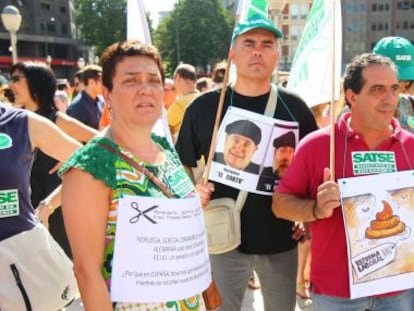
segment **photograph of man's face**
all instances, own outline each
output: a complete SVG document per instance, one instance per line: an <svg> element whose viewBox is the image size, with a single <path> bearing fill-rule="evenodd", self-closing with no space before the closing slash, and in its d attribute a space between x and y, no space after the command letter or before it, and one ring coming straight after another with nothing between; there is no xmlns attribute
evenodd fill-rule
<svg viewBox="0 0 414 311"><path fill-rule="evenodd" d="M277 177L282 178L293 159L294 151L295 151L293 147L287 146L283 146L274 150L273 165L273 169Z"/></svg>
<svg viewBox="0 0 414 311"><path fill-rule="evenodd" d="M272 165L274 174L280 179L284 175L287 170L293 159L295 149L296 145L296 141L295 136L293 132L287 132L279 137L275 138L273 142L274 150L273 163Z"/></svg>
<svg viewBox="0 0 414 311"><path fill-rule="evenodd" d="M224 152L224 160L226 164L236 169L242 170L246 168L250 163L255 152L258 148L251 138L236 134L227 134L225 139Z"/></svg>
<svg viewBox="0 0 414 311"><path fill-rule="evenodd" d="M226 165L239 170L244 170L252 163L252 159L256 151L261 140L261 136L262 136L260 127L251 121L242 119L233 122L226 125L225 130L226 133L224 141L223 154L223 160Z"/></svg>

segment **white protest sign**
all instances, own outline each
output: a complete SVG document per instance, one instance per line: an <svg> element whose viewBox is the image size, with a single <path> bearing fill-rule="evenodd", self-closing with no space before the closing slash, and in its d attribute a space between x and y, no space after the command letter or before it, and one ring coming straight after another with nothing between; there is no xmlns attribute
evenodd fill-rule
<svg viewBox="0 0 414 311"><path fill-rule="evenodd" d="M124 196L120 201L118 209L112 274L111 293L111 301L128 302L159 302L185 299L200 293L207 288L211 281L211 275L204 224L199 197L183 199L167 199L133 196Z"/></svg>
<svg viewBox="0 0 414 311"><path fill-rule="evenodd" d="M402 290L414 287L414 267L411 262L414 255L413 233L411 225L414 221L414 171L402 171L391 173L385 173L348 178L338 179L341 195L341 199L347 245L350 291L351 299L376 295ZM390 158L389 154L382 154L386 158Z"/></svg>
<svg viewBox="0 0 414 311"><path fill-rule="evenodd" d="M298 141L299 124L294 121L286 121L272 118L235 107L229 107L227 110L219 129L217 143L210 173L209 179L241 190L272 196L276 184L281 176L279 172L286 170L293 157L293 153ZM291 147L292 152L288 154L276 151L282 147Z"/></svg>
<svg viewBox="0 0 414 311"><path fill-rule="evenodd" d="M392 243L385 243L379 246L361 253L350 259L352 263L355 272L359 279L371 273L384 267L395 259L396 251L396 244Z"/></svg>

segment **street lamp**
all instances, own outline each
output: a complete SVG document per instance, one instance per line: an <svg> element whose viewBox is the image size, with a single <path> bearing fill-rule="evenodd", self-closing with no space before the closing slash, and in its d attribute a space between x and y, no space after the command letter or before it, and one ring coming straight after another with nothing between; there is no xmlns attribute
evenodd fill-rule
<svg viewBox="0 0 414 311"><path fill-rule="evenodd" d="M11 45L12 49L12 56L13 64L17 63L17 40L16 33L19 29L21 24L21 16L19 11L16 7L11 5L8 5L2 9L1 17L3 24L6 29L10 34Z"/></svg>
<svg viewBox="0 0 414 311"><path fill-rule="evenodd" d="M55 23L55 19L54 17L50 17L49 21L46 22L45 27L45 57L47 58L49 55L49 51L48 42L49 38L48 33L50 24L52 28L54 21Z"/></svg>

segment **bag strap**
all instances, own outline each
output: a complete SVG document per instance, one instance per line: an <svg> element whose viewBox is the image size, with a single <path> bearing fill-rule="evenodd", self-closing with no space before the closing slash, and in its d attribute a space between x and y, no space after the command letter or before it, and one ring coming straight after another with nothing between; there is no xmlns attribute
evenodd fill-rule
<svg viewBox="0 0 414 311"><path fill-rule="evenodd" d="M134 161L132 157L128 155L123 152L116 149L111 146L106 145L102 143L98 143L99 146L104 148L108 150L110 152L117 155L123 160L142 173L148 178L156 185L157 185L164 194L169 198L174 198L174 196L164 183L156 176L150 171L146 168L138 163ZM110 139L107 135L104 136Z"/></svg>
<svg viewBox="0 0 414 311"><path fill-rule="evenodd" d="M268 100L266 105L264 114L269 117L273 117L276 110L277 104L277 89L275 85L271 83L271 88ZM235 208L237 211L241 211L246 201L248 193L248 191L244 191L240 190L236 200Z"/></svg>

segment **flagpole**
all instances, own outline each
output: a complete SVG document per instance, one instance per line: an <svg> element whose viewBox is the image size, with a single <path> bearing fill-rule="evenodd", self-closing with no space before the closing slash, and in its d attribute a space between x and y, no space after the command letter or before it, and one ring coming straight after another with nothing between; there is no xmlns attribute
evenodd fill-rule
<svg viewBox="0 0 414 311"><path fill-rule="evenodd" d="M218 132L219 127L224 103L225 96L227 89L227 85L229 81L231 64L231 59L230 55L231 47L230 47L227 60L226 69L223 82L219 100L213 132L209 150L209 154L206 165L205 173L203 179L203 183L204 185L208 183L208 179L215 151ZM242 17L247 18L249 14L250 10L252 6L256 9L260 9L267 15L268 10L266 1L258 6L253 5L254 0L240 0L237 12L236 12L234 25L233 29L233 33L239 21ZM248 1L250 9L246 10L246 6L247 2L244 1ZM243 12L247 12L246 16L243 16Z"/></svg>
<svg viewBox="0 0 414 311"><path fill-rule="evenodd" d="M229 80L230 68L231 64L230 49L229 50L226 66L225 73L222 84L222 87L219 100L213 132L209 150L209 154L208 159L206 164L205 173L203 177L203 185L207 185L211 168L213 157L215 150L218 132L220 122L224 103L225 96L227 89L227 85ZM233 30L233 32L239 21L239 15L236 15Z"/></svg>
<svg viewBox="0 0 414 311"><path fill-rule="evenodd" d="M332 25L332 80L331 88L332 87L331 91L330 114L330 177L330 181L335 181L335 96L336 78L335 73L336 65L335 61L336 47L335 23L336 19L336 10L335 6L336 4L336 0L332 0L332 8L333 12L332 16L333 20Z"/></svg>

